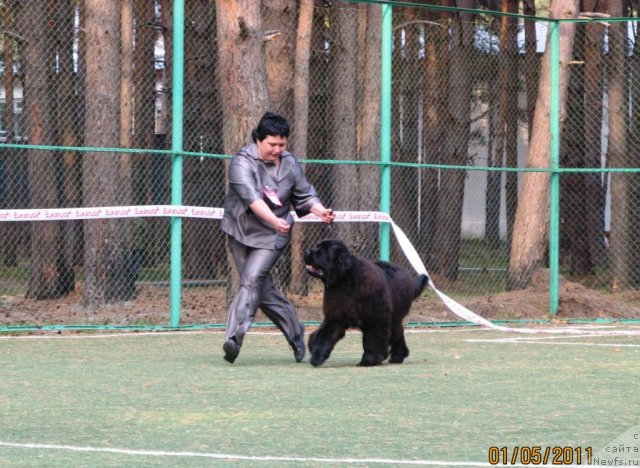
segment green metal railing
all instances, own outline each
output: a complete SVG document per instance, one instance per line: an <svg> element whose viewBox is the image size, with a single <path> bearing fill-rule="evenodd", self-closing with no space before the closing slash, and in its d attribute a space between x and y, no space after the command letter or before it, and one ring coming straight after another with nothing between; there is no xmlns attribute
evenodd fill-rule
<svg viewBox="0 0 640 468"><path fill-rule="evenodd" d="M470 10L394 1L372 0L355 0L355 3L367 3L379 5L382 15L380 112L380 161L317 159L310 158L302 161L308 165L338 165L345 164L379 166L380 172L380 211L391 214L393 205L392 175L395 168L428 169L447 171L479 171L507 173L512 172L549 172L549 312L551 316L557 315L560 301L561 237L561 176L567 174L594 173L606 175L616 173L640 173L639 167L611 167L581 168L561 167L560 154L561 143L560 124L560 27L563 22L578 22L587 23L597 21L592 19L558 19L540 18L481 10ZM394 32L393 25L395 11L405 8L427 9L444 12L467 12L479 15L500 16L512 16L521 19L534 19L547 22L550 29L548 44L550 54L549 123L550 140L548 168L529 168L480 166L403 162L393 161L394 127L393 101L394 79ZM21 144L0 144L0 147L25 150L125 153L141 155L171 156L171 183L170 204L177 206L183 205L184 162L190 157L223 159L231 156L204 152L184 151L185 79L185 0L177 0L173 2L171 133L171 150L130 148L94 148L78 146L37 145ZM191 327L182 323L181 313L183 286L183 218L174 215L170 222L170 319L169 328ZM389 260L391 256L391 228L386 222L379 226L379 258ZM607 18L606 22L629 21L629 18ZM93 326L78 325L67 329L93 329ZM97 329L114 329L119 327L96 325ZM21 329L13 327L0 327L0 331ZM56 329L48 326L25 329Z"/></svg>

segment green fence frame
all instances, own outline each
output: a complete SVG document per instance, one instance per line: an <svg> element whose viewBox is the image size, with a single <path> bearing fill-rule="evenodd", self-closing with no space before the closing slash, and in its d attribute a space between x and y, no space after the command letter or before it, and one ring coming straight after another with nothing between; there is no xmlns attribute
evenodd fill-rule
<svg viewBox="0 0 640 468"><path fill-rule="evenodd" d="M552 316L557 314L559 305L560 176L564 173L595 172L603 173L620 172L640 172L640 168L559 168L560 132L560 100L559 91L560 69L559 57L560 37L559 29L562 22L589 22L593 19L553 19L483 10L454 8L429 5L428 9L444 11L465 11L476 14L507 16L544 21L550 24L549 50L550 54L550 155L549 168L501 168L458 166L411 163L392 163L391 158L391 130L393 34L392 20L394 7L407 7L426 8L426 5L407 2L382 0L350 0L354 3L378 4L382 10L381 73L381 144L380 163L381 169L380 190L381 196L380 211L389 213L391 206L391 168L401 166L489 171L550 172L550 197L549 256L550 283L549 312ZM0 144L5 147L56 150L166 154L171 154L171 205L182 205L182 168L184 156L215 157L226 158L230 156L183 152L184 63L185 0L173 0L173 53L172 138L170 151L110 148L65 147L17 144ZM219 328L220 324L210 325L180 325L182 277L182 217L176 216L171 218L170 289L170 322L168 327L156 326L130 326L82 325L23 327L0 327L0 331L58 330L62 329L75 330L116 329L139 330L211 328ZM379 254L381 259L388 260L390 256L390 225L383 222L380 226L380 239ZM361 163L356 161L319 161L307 160L306 163L336 163L340 164ZM630 21L634 18L607 18L607 22Z"/></svg>

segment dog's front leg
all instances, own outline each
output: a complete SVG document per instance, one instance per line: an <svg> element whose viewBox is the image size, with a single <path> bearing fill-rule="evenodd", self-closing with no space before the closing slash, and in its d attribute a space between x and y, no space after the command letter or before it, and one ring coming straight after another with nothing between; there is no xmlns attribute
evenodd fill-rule
<svg viewBox="0 0 640 468"><path fill-rule="evenodd" d="M325 362L329 357L336 343L344 337L346 328L342 323L334 321L324 321L317 330L313 332L309 339L309 348L311 355L310 363L314 366L318 366Z"/></svg>

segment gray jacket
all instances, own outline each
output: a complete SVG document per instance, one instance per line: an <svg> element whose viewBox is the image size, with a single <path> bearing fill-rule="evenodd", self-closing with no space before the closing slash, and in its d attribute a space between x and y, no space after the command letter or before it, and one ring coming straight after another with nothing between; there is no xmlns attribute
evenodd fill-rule
<svg viewBox="0 0 640 468"><path fill-rule="evenodd" d="M249 207L256 199L263 199L272 210L277 217L285 219L293 225L293 218L290 213L292 207L299 217L309 214L312 206L321 202L314 188L305 178L301 165L293 155L286 151L282 154L278 174L274 164L268 164L258 158L257 148L254 143L240 149L231 161L228 172L229 189L224 204L224 214L222 222L222 230L243 244L252 247L268 249L282 249L291 239L291 230L285 235L278 235L274 228L262 221ZM282 206L273 203L265 193L270 190L275 191Z"/></svg>

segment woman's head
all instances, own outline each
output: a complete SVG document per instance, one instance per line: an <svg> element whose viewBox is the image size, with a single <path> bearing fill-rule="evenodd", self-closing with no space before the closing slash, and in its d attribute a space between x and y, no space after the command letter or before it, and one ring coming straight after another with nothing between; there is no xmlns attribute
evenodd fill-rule
<svg viewBox="0 0 640 468"><path fill-rule="evenodd" d="M267 111L261 119L257 127L252 133L252 138L257 147L259 158L269 164L278 164L282 154L286 149L287 140L290 130L289 124L285 118L277 114Z"/></svg>
<svg viewBox="0 0 640 468"><path fill-rule="evenodd" d="M264 140L268 136L274 136L288 138L290 133L290 127L287 119L280 115L272 112L266 112L259 122L257 127L252 132L252 139L254 143Z"/></svg>

